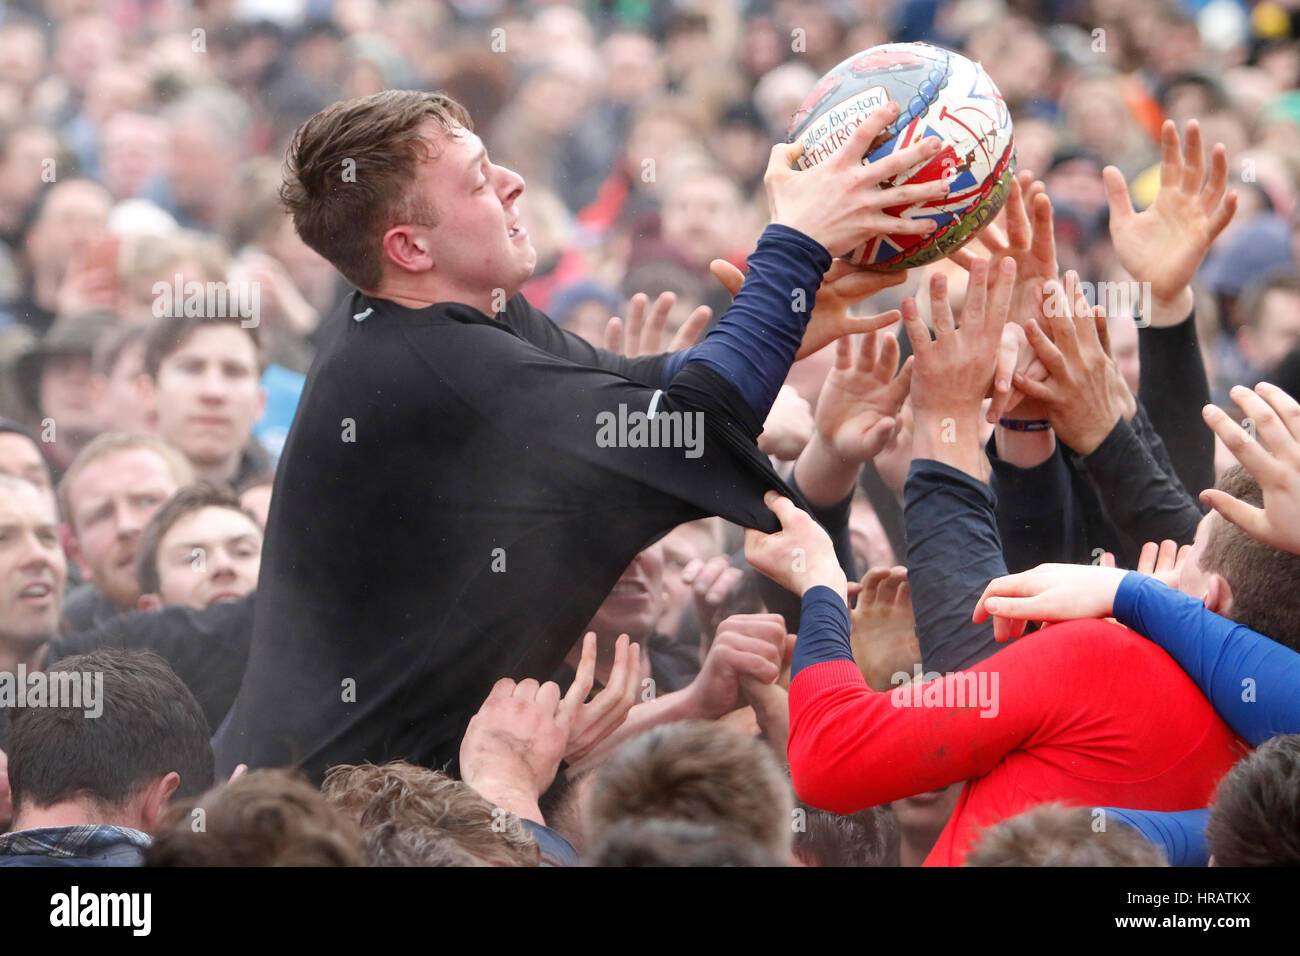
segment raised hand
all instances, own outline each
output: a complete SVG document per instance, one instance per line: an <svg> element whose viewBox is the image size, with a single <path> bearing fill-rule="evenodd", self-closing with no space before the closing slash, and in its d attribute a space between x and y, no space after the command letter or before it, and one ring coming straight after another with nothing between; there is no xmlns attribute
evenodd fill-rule
<svg viewBox="0 0 1300 956"><path fill-rule="evenodd" d="M956 325L948 300L946 279L940 272L932 275L930 292L934 338L921 318L915 300L909 297L902 302L903 321L916 358L910 393L914 417L913 456L941 461L983 480L984 460L979 440L979 420L984 397L990 390L1001 352L1002 332L1007 316L1016 273L1015 261L1005 257L993 270L983 259L972 263L960 329Z"/></svg>
<svg viewBox="0 0 1300 956"><path fill-rule="evenodd" d="M1200 500L1217 511L1224 518L1260 542L1294 554L1300 554L1300 404L1283 390L1269 383L1260 383L1253 391L1242 386L1235 386L1229 394L1252 423L1257 439L1216 406L1206 405L1202 416L1237 460L1259 483L1263 495L1262 508L1242 501L1214 488L1201 492Z"/></svg>
<svg viewBox="0 0 1300 956"><path fill-rule="evenodd" d="M896 338L890 334L868 333L853 340L841 338L837 343L836 361L821 389L815 413L817 436L827 449L845 461L861 463L869 460L885 447L892 436L897 423L896 418L910 388L912 361L910 357L899 370L900 349Z"/></svg>
<svg viewBox="0 0 1300 956"><path fill-rule="evenodd" d="M711 641L719 623L726 613L728 599L743 576L743 570L731 566L729 556L717 555L706 560L694 559L683 568L681 581L691 587L693 604L701 634L701 652Z"/></svg>
<svg viewBox="0 0 1300 956"><path fill-rule="evenodd" d="M1079 619L1107 618L1113 615L1114 597L1127 571L1092 565L1044 564L1028 571L997 578L990 582L976 604L972 617L974 623L980 623L992 616L994 620L994 637L1000 642L1021 637L1029 621L1058 622Z"/></svg>
<svg viewBox="0 0 1300 956"><path fill-rule="evenodd" d="M1159 543L1152 541L1145 543L1142 547L1136 569L1139 572L1155 578L1170 587L1177 588L1181 568L1191 551L1191 545L1184 545L1180 548L1175 541L1167 539ZM1109 566L1114 567L1113 556Z"/></svg>
<svg viewBox="0 0 1300 956"><path fill-rule="evenodd" d="M1024 326L1028 342L1049 376L1039 383L1018 372L1013 383L1027 397L1039 403L1060 440L1082 456L1093 452L1114 428L1119 419L1135 412L1137 407L1115 363L1107 353L1098 327L1104 327L1105 317L1101 307L1088 307L1076 274L1068 272L1064 285L1053 280L1044 289L1048 304L1044 311L1051 331L1050 338L1034 318Z"/></svg>
<svg viewBox="0 0 1300 956"><path fill-rule="evenodd" d="M949 192L946 179L920 184L907 184L887 189L878 188L881 183L936 156L942 147L938 137L926 137L871 164L863 161L873 140L898 116L899 106L891 102L863 119L842 146L823 161L807 169L795 171L792 166L804 152L801 143L775 145L772 150L764 180L773 223L786 225L816 240L834 256L843 256L870 238L880 235L926 235L935 229L934 221L922 219L902 219L883 210L941 198Z"/></svg>
<svg viewBox="0 0 1300 956"><path fill-rule="evenodd" d="M904 283L906 272L877 272L856 267L843 260L836 260L823 276L796 358L801 359L818 351L837 339L850 334L867 333L898 322L899 313L895 310L864 317L849 316L848 312L851 307L884 289ZM734 298L739 293L745 278L744 273L727 260L718 259L711 262L710 270Z"/></svg>
<svg viewBox="0 0 1300 956"><path fill-rule="evenodd" d="M813 435L814 425L812 409L808 402L790 385L782 385L765 421L757 442L760 451L784 461L795 461Z"/></svg>
<svg viewBox="0 0 1300 956"><path fill-rule="evenodd" d="M693 700L696 712L709 719L720 717L742 705L740 694L744 680L752 680L765 685L774 683L780 675L787 634L784 620L780 614L733 614L721 623L700 672L687 689Z"/></svg>
<svg viewBox="0 0 1300 956"><path fill-rule="evenodd" d="M812 517L789 500L769 491L763 499L781 523L782 530L771 534L764 534L754 529L747 529L745 537L745 555L750 564L762 573L795 594L800 595L813 586L824 585L836 590L847 603L847 579L837 560L832 543L827 533Z"/></svg>
<svg viewBox="0 0 1300 956"><path fill-rule="evenodd" d="M915 665L922 660L915 631L910 588L905 567L871 569L862 579L862 589L851 612L852 626L851 640L853 656L871 689L880 693L891 689L893 676L898 673L912 674Z"/></svg>
<svg viewBox="0 0 1300 956"><path fill-rule="evenodd" d="M605 349L629 357L660 354L662 335L668 317L676 301L676 294L666 290L657 297L647 316L648 296L643 293L634 294L628 302L626 329L622 318L614 315L608 320L605 332ZM670 343L668 351L676 351L694 344L713 315L708 306L698 306L679 329Z"/></svg>
<svg viewBox="0 0 1300 956"><path fill-rule="evenodd" d="M536 799L551 785L568 744L569 732L569 713L561 708L560 688L553 681L540 684L532 678L517 682L503 677L494 686L479 710L470 721L460 747L459 760L463 780L486 798L523 817L543 823Z"/></svg>
<svg viewBox="0 0 1300 956"><path fill-rule="evenodd" d="M607 682L591 701L587 700L593 686L597 656L596 633L590 632L584 636L582 652L573 682L560 704L560 711L568 720L568 735L563 760L572 765L585 757L626 720L628 712L639 701L643 678L648 676L649 663L636 642L629 643L626 633L616 639L614 659Z"/></svg>
<svg viewBox="0 0 1300 956"><path fill-rule="evenodd" d="M1226 192L1227 176L1226 148L1220 143L1213 148L1208 176L1198 121L1190 120L1186 128L1186 149L1182 148L1175 124L1169 119L1161 129L1162 161L1160 171L1160 189L1154 202L1141 213L1134 212L1123 174L1111 165L1102 170L1110 211L1109 219L1112 242L1121 265L1136 281L1150 284L1153 303L1152 325L1175 324L1185 318L1192 306L1190 283L1211 245L1233 217L1237 204L1236 192Z"/></svg>

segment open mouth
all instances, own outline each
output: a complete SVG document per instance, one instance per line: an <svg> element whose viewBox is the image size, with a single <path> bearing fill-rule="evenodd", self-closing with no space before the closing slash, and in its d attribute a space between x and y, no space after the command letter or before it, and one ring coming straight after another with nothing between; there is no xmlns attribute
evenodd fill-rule
<svg viewBox="0 0 1300 956"><path fill-rule="evenodd" d="M26 586L19 593L19 598L25 603L40 606L44 606L52 600L53 588L49 583L34 583Z"/></svg>
<svg viewBox="0 0 1300 956"><path fill-rule="evenodd" d="M526 230L517 224L516 224L509 227L507 231L508 237L513 240L526 236L527 234Z"/></svg>
<svg viewBox="0 0 1300 956"><path fill-rule="evenodd" d="M609 594L610 597L639 597L648 595L649 589L644 584L634 581L620 582L616 584Z"/></svg>

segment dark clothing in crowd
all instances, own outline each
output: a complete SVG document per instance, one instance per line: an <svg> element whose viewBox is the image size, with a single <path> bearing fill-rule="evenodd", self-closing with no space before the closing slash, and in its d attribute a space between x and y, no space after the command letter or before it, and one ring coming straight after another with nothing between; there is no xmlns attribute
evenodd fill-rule
<svg viewBox="0 0 1300 956"><path fill-rule="evenodd" d="M100 627L120 613L116 607L104 597L93 582L85 582L72 589L66 597L62 616L62 629L64 633L74 634Z"/></svg>
<svg viewBox="0 0 1300 956"><path fill-rule="evenodd" d="M774 396L798 344L797 332L775 381L738 388L712 364L653 356L631 359L592 348L516 296L497 317L463 304L441 303L417 311L357 293L329 319L277 472L262 562L254 636L246 677L230 714L213 739L219 774L244 761L252 767L298 763L316 781L335 763L402 759L437 768L453 762L466 724L500 676L549 678L635 555L676 525L713 514L771 532L779 526L761 498L769 488L797 499L755 446L763 419L745 394ZM790 301L789 289L806 288L811 299L830 260L824 249L792 230L770 237L751 257L749 302ZM700 449L644 447L609 421L639 412L704 427ZM756 264L765 248L771 262L765 276ZM767 282L779 295L754 296ZM681 369L665 381L665 366Z"/></svg>
<svg viewBox="0 0 1300 956"><path fill-rule="evenodd" d="M50 668L63 658L109 647L137 651L150 650L164 659L191 691L204 713L210 728L220 726L237 694L247 661L253 626L254 592L238 600L222 602L201 610L183 606L169 606L155 612L131 612L116 615L95 628L56 639L47 652L45 668Z"/></svg>

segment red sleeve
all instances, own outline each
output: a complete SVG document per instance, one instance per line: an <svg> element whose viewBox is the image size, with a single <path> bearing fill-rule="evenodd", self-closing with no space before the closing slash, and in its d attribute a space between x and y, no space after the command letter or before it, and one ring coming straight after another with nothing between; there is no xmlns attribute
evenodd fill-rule
<svg viewBox="0 0 1300 956"><path fill-rule="evenodd" d="M987 774L1013 751L1068 737L1065 731L1078 724L1091 702L1106 700L1114 669L1124 662L1110 653L1139 638L1117 625L1098 621L1077 621L1050 627L1014 643L970 669L917 684L902 684L887 692L873 693L854 664L840 660L805 667L791 683L788 756L795 790L803 801L843 815Z"/></svg>

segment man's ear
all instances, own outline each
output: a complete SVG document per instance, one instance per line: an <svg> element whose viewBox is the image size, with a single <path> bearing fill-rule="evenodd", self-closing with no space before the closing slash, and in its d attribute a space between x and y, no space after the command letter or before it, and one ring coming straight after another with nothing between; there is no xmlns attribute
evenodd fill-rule
<svg viewBox="0 0 1300 956"><path fill-rule="evenodd" d="M160 819L170 796L179 786L180 776L177 772L171 771L149 784L143 796L140 812L144 833L155 834Z"/></svg>
<svg viewBox="0 0 1300 956"><path fill-rule="evenodd" d="M1206 592L1203 600L1206 608L1212 612L1225 617L1230 616L1232 605L1232 595L1231 588L1223 577L1216 572L1209 576L1206 586Z"/></svg>
<svg viewBox="0 0 1300 956"><path fill-rule="evenodd" d="M60 537L64 552L76 565L81 575L83 581L93 583L93 572L86 562L78 541L70 523L65 521L60 524Z"/></svg>
<svg viewBox="0 0 1300 956"><path fill-rule="evenodd" d="M140 595L137 604L137 610L145 612L153 612L160 611L165 605L160 595L156 593L150 593Z"/></svg>

